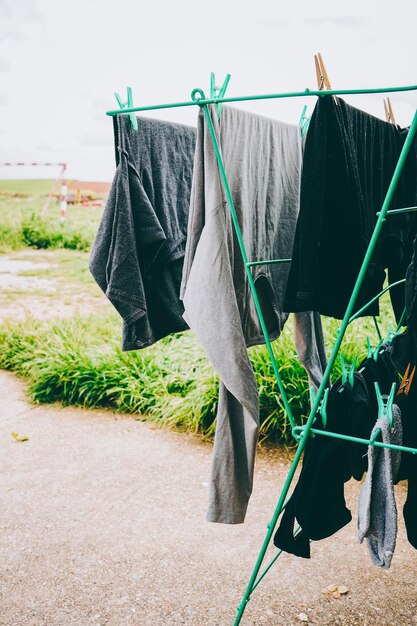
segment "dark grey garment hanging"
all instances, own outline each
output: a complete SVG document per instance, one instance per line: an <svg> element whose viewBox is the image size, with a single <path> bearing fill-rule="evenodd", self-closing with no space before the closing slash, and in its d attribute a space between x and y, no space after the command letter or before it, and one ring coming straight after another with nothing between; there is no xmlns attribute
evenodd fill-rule
<svg viewBox="0 0 417 626"><path fill-rule="evenodd" d="M310 384L317 390L321 383L327 364L327 356L325 350L324 337L321 318L319 312L300 312L294 314L294 336L297 353L300 360L307 372Z"/></svg>
<svg viewBox="0 0 417 626"><path fill-rule="evenodd" d="M168 334L188 328L182 314L184 309L179 297L186 237L195 145L195 128L155 119L138 118L138 131L133 130L128 116L114 117L114 133L117 169L90 256L89 268L96 281L123 319L122 350L132 350L149 346Z"/></svg>

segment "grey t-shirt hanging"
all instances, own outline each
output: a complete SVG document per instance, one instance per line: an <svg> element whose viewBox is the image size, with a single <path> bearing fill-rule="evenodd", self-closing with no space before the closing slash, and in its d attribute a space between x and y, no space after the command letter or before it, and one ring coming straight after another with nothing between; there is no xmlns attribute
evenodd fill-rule
<svg viewBox="0 0 417 626"><path fill-rule="evenodd" d="M138 131L133 130L128 116L114 117L114 135L117 168L103 215L92 249L89 266L92 275L123 319L122 350L132 350L149 346L168 334L188 328L182 316L184 309L179 297L186 238L195 145L195 128L155 119L138 118Z"/></svg>
<svg viewBox="0 0 417 626"><path fill-rule="evenodd" d="M199 112L193 182L181 294L185 308L184 316L191 329L195 332L221 379L207 519L214 522L243 523L252 487L255 453L259 427L259 409L258 390L246 347L265 342L250 291L249 285L222 185L214 150L204 114ZM210 106L210 113L222 154L249 261L290 258L298 213L302 152L302 141L299 127L229 107L223 107L220 124L215 106ZM282 306L290 263L255 266L253 273L267 327L272 339L278 337L287 318Z"/></svg>

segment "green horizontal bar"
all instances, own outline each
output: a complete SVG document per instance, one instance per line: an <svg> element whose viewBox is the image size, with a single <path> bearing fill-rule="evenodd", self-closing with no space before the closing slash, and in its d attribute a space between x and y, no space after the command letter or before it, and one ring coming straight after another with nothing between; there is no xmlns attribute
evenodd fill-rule
<svg viewBox="0 0 417 626"><path fill-rule="evenodd" d="M405 283L405 279L402 279L388 286L373 298L356 313L351 317L350 317L348 322L349 324L360 316L371 304L377 300L385 293L392 288L401 284Z"/></svg>
<svg viewBox="0 0 417 626"><path fill-rule="evenodd" d="M386 215L390 215L404 213L408 212L417 211L417 207L406 207L408 208L404 208L389 210L387 211ZM377 216L380 215L380 211L376 213Z"/></svg>
<svg viewBox="0 0 417 626"><path fill-rule="evenodd" d="M417 449L404 446L402 446L375 441L371 439L364 439L332 432L330 431L325 431L313 428L308 432L316 434L334 438L363 444L368 445L372 445L378 447L387 448L404 452L408 452L413 454L417 454ZM302 432L305 427L303 426L297 426L292 430L296 432L298 431Z"/></svg>
<svg viewBox="0 0 417 626"><path fill-rule="evenodd" d="M297 97L335 95L362 94L385 93L409 91L417 90L417 84L412 86L394 87L369 89L347 90L331 90L325 91L305 89L304 91L283 93L246 96L222 98L205 99L165 104L152 105L141 107L136 107L107 111L105 115L113 116L121 114L126 114L134 112L159 109L185 107L190 106L232 102L260 100Z"/></svg>
<svg viewBox="0 0 417 626"><path fill-rule="evenodd" d="M251 262L246 263L246 267L248 267L260 265L265 265L279 263L291 262L292 259L279 259L275 260Z"/></svg>

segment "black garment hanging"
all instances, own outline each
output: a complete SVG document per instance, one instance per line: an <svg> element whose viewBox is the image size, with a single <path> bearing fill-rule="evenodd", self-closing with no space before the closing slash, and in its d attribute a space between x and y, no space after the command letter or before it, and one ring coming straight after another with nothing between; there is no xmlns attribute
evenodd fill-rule
<svg viewBox="0 0 417 626"><path fill-rule="evenodd" d="M323 96L319 98L311 119L305 145L301 186L300 211L284 305L286 311L316 310L323 314L342 319L377 219L376 213L380 210L405 139L405 132L393 125L383 121L347 104L339 98ZM414 215L410 213L389 216L370 264L356 304L357 311L382 290L386 267L390 284L403 278L411 257L412 245L416 229ZM417 141L414 140L390 208L415 206L417 202ZM404 289L400 286L392 290L391 296L397 320L401 315L404 305ZM378 315L378 302L366 310L365 315Z"/></svg>
<svg viewBox="0 0 417 626"><path fill-rule="evenodd" d="M346 505L344 495L344 483L357 473L358 460L366 451L365 445L318 435L308 441L306 445L301 474L293 493L285 508L280 524L274 538L274 544L280 549L306 558L310 557L309 539L318 540L332 535L352 520L351 514ZM369 431L370 401L365 380L362 375L355 372L353 389L348 383L342 384L341 379L337 380L330 390L327 403L327 429L337 433L358 436L366 436ZM294 539L293 534L296 519L302 530ZM318 428L322 428L320 417L315 424Z"/></svg>
<svg viewBox="0 0 417 626"><path fill-rule="evenodd" d="M407 331L393 338L390 354L401 376L401 383L397 392L396 401L402 413L403 445L410 447L416 447L417 443L417 235L413 243L413 253L410 264L406 271L405 298L407 321ZM417 549L417 455L404 453L401 458L398 480L408 480L407 498L403 509L403 513L408 539L412 546Z"/></svg>
<svg viewBox="0 0 417 626"><path fill-rule="evenodd" d="M352 520L352 516L346 505L344 495L344 483L353 478L360 481L367 468L367 445L318 435L308 441L306 445L301 474L293 493L286 506L279 526L274 538L274 544L280 549L305 558L310 558L310 539L318 540L331 536ZM383 394L388 393L393 382L397 380L397 371L385 343L376 362L373 358L365 359L354 374L353 386L339 379L330 390L327 403L327 430L368 440L378 414L378 406L373 382L377 381ZM302 530L294 537L296 520ZM319 417L314 427L322 429L321 418Z"/></svg>

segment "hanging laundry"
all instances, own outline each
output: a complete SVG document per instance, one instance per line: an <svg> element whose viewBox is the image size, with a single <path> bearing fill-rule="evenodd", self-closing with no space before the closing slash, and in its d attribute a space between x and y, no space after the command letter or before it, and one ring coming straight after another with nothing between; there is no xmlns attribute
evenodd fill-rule
<svg viewBox="0 0 417 626"><path fill-rule="evenodd" d="M413 242L413 251L410 263L406 272L405 295L405 301L407 317L407 324L409 331L417 334L417 235ZM417 214L414 214L414 222L417 223ZM414 227L417 232L417 226L414 226Z"/></svg>
<svg viewBox="0 0 417 626"><path fill-rule="evenodd" d="M394 125L383 121L347 104L338 97L319 97L311 119L305 145L301 186L300 211L284 305L286 311L316 310L323 314L342 319L344 314L377 219L376 214L381 208L407 133ZM388 216L356 302L356 311L381 291L385 278L385 268L388 268L388 280L392 283L403 278L411 257L412 244L416 230L414 216L409 213ZM417 201L417 142L415 138L391 204L391 208L415 206ZM404 305L404 289L400 285L390 292L397 319L401 316ZM365 311L365 315L378 315L378 301Z"/></svg>
<svg viewBox="0 0 417 626"><path fill-rule="evenodd" d="M394 493L394 483L398 474L401 457L400 451L370 445L368 449L368 471L359 495L358 520L358 535L360 543L366 539L372 561L375 565L388 569L390 566L396 543L397 531L397 510ZM395 403L392 408L392 426L386 415L378 419L371 433L371 437L380 431L382 443L402 445L402 434L401 411Z"/></svg>
<svg viewBox="0 0 417 626"><path fill-rule="evenodd" d="M195 128L154 119L138 118L138 131L133 130L128 116L114 116L114 138L117 168L106 205L91 252L89 268L96 281L123 319L122 350L131 350L147 347L170 333L184 330L188 327L182 316L184 309L179 297L185 247L195 145Z"/></svg>
<svg viewBox="0 0 417 626"><path fill-rule="evenodd" d="M411 447L417 447L417 379L416 375L417 367L417 235L413 244L413 255L406 273L405 291L407 320L407 330L405 334L395 337L393 343L393 360L398 360L401 368L402 380L396 400L400 407L403 415L404 445ZM403 508L403 513L408 539L412 546L417 549L417 454L403 454L399 474L399 480L408 479L408 485L407 498Z"/></svg>
<svg viewBox="0 0 417 626"><path fill-rule="evenodd" d="M294 338L297 354L299 359L306 370L309 380L309 384L317 390L321 383L327 364L327 356L325 350L324 336L321 318L319 312L299 312L294 314Z"/></svg>
<svg viewBox="0 0 417 626"><path fill-rule="evenodd" d="M278 528L274 537L275 546L287 552L306 558L310 558L310 540L318 540L329 537L351 521L352 517L346 506L344 495L344 483L353 478L360 481L367 468L367 446L363 444L318 435L308 441L305 448L302 469L298 482L285 508ZM397 370L384 343L377 361L372 358L365 359L354 374L353 385L343 383L341 378L335 382L329 392L327 404L327 430L344 435L368 439L378 414L378 407L375 394L374 381L378 382L382 393L388 393L393 382L397 381ZM296 520L302 530L294 537ZM316 428L323 429L320 416L315 423Z"/></svg>
<svg viewBox="0 0 417 626"><path fill-rule="evenodd" d="M352 517L344 499L344 483L351 478L356 465L354 461L364 453L366 446L339 439L335 439L317 435L306 443L301 474L293 493L287 503L279 526L274 538L274 543L278 548L305 558L310 558L310 539L319 540L330 536L351 521ZM339 380L334 383L329 393L327 405L327 429L333 432L356 436L366 436L370 430L369 419L369 411L370 403L368 391L364 378L355 371L353 388ZM294 538L295 519L301 527L301 532ZM322 428L321 418L314 424L318 428Z"/></svg>
<svg viewBox="0 0 417 626"><path fill-rule="evenodd" d="M397 335L393 339L390 349L393 360L401 377L401 381L396 398L396 402L401 410L403 434L403 445L412 448L417 447L417 379L416 375L417 369L417 235L413 243L413 252L410 264L406 272L405 295L407 331ZM408 480L406 501L403 508L403 515L408 539L411 545L417 549L417 455L408 453L402 454L397 481ZM417 217L414 213L414 220L417 221Z"/></svg>
<svg viewBox="0 0 417 626"><path fill-rule="evenodd" d="M204 112L200 111L198 119L196 153L186 252L181 293L185 308L184 318L198 337L221 379L207 518L211 522L243 523L252 487L255 454L259 425L259 403L257 386L246 348L265 342L253 301L243 261L224 192L213 145ZM292 247L298 213L302 154L302 141L299 127L229 107L223 107L219 123L216 107L210 105L209 110L219 145L249 261L289 258ZM279 337L287 317L282 308L289 263L255 265L253 274L261 307L271 340ZM321 336L317 326L320 321L300 317L297 322L301 331L313 335L312 325L317 324L315 338ZM309 349L316 354L310 356L305 352L302 359L318 365L313 376L317 378L321 360L315 344L309 343Z"/></svg>
<svg viewBox="0 0 417 626"><path fill-rule="evenodd" d="M397 482L403 480L407 480L407 497L403 509L403 514L408 540L413 547L417 549L417 462L416 455L408 453L403 453L401 459L401 464L397 478ZM403 395L397 396L396 401L401 410L403 433L403 445L414 448L417 447L417 410L416 406L417 398L417 382L412 382L412 392L408 395Z"/></svg>

